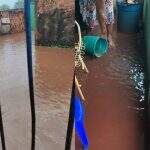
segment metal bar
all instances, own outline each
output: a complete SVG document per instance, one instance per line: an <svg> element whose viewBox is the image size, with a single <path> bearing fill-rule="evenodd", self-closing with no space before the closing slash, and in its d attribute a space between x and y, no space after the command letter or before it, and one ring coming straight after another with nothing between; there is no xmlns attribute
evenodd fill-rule
<svg viewBox="0 0 150 150"><path fill-rule="evenodd" d="M74 75L73 82L72 91L71 100L70 107L69 118L67 131L66 140L65 146L65 150L70 150L71 148L72 137L74 125L74 104L75 90L75 77Z"/></svg>
<svg viewBox="0 0 150 150"><path fill-rule="evenodd" d="M26 35L27 49L27 59L28 75L29 84L30 100L31 112L32 128L31 130L32 134L31 145L31 150L35 150L35 140L36 124L35 108L34 95L34 91L33 78L32 61L32 45L31 28L30 11L30 2L32 1L28 0L25 0L24 2L25 18Z"/></svg>
<svg viewBox="0 0 150 150"><path fill-rule="evenodd" d="M6 150L5 139L4 133L3 122L2 116L1 105L0 106L0 128L1 140L2 146L2 150Z"/></svg>

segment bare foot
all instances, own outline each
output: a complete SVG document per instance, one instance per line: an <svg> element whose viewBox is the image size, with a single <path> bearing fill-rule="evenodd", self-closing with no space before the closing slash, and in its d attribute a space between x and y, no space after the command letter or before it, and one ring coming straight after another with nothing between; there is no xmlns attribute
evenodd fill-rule
<svg viewBox="0 0 150 150"><path fill-rule="evenodd" d="M112 36L109 36L108 39L110 49L111 48L115 48L115 44L113 39Z"/></svg>
<svg viewBox="0 0 150 150"><path fill-rule="evenodd" d="M104 39L107 39L107 34L100 34L100 37Z"/></svg>

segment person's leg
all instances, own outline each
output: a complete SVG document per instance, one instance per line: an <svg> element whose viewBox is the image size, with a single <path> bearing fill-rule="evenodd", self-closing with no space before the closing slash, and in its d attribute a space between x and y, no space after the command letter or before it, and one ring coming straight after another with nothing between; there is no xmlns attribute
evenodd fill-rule
<svg viewBox="0 0 150 150"><path fill-rule="evenodd" d="M107 26L107 37L109 44L110 47L115 47L115 45L113 37L113 23L108 25Z"/></svg>
<svg viewBox="0 0 150 150"><path fill-rule="evenodd" d="M97 11L98 19L100 27L100 33L101 37L106 38L107 38L107 31L106 22L105 7L104 0L96 0Z"/></svg>
<svg viewBox="0 0 150 150"><path fill-rule="evenodd" d="M114 9L113 11L114 7L113 4L113 0L107 0L105 3L105 10L106 18L106 22L107 26L106 24L107 28L107 37L109 44L110 47L115 47L113 35L113 31L114 17Z"/></svg>

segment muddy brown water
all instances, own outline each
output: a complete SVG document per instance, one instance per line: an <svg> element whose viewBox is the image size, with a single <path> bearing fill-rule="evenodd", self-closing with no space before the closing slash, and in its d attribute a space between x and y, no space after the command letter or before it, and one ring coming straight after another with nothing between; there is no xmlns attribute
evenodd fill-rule
<svg viewBox="0 0 150 150"><path fill-rule="evenodd" d="M135 35L130 35L118 34L116 49L110 50L108 54L98 59L87 57L86 62L90 73L86 74L81 71L77 73L82 84L83 90L87 100L86 105L86 111L85 124L90 144L90 150L97 150L101 149L106 150L110 149L115 150L142 150L144 146L144 92L144 85L143 87L144 77L143 62L138 52L143 50L141 43ZM67 126L68 114L72 80L73 74L73 56L71 50L57 49L53 49L42 47L36 47L36 51L34 51L35 87L35 93L37 122L36 147L37 150L53 150L64 149L64 145ZM2 107L7 148L7 149L18 150L25 150L30 149L30 142L31 138L30 131L30 105L28 89L28 84L26 59L25 38L24 34L18 34L0 37L0 88L0 99ZM76 149L78 150L82 149L81 145L77 137L76 139Z"/></svg>
<svg viewBox="0 0 150 150"><path fill-rule="evenodd" d="M141 56L141 51L144 51L141 35L134 35L122 34L118 33L116 41L116 49L110 49L106 55L96 59L95 58L87 57L85 58L87 66L89 70L89 74L84 73L80 70L76 73L82 85L83 92L86 98L85 107L85 126L89 140L89 150L142 150L144 149L144 145L145 119L144 113L145 111L145 107L144 103L145 99L144 95L145 91L144 84L144 78L145 74L144 69L144 63ZM78 135L76 135L76 150L79 150L83 149L79 140Z"/></svg>
<svg viewBox="0 0 150 150"><path fill-rule="evenodd" d="M68 114L70 102L72 82L74 65L73 58L73 54L71 49L45 48L47 47L34 47L33 53L34 67L35 101L37 122L36 135L36 150L63 150L65 145L66 131L67 130ZM4 123L4 128L6 140L6 148L13 150L30 150L31 132L30 102L29 97L28 86L27 65L26 56L25 33L19 34L0 36L0 84L0 101L2 106L2 110Z"/></svg>

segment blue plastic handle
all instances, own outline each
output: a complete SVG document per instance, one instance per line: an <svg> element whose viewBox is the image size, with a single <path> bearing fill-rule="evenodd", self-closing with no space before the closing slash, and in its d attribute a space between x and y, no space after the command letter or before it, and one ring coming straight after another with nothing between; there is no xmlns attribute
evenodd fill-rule
<svg viewBox="0 0 150 150"><path fill-rule="evenodd" d="M75 99L75 104L74 102L75 106L75 120L78 121L83 121L84 119L84 108L82 103L81 102L80 98L76 96Z"/></svg>
<svg viewBox="0 0 150 150"><path fill-rule="evenodd" d="M76 96L74 101L75 103L74 102L75 110L75 127L80 139L82 144L84 148L85 149L87 150L89 148L89 144L87 136L84 125L84 107L79 97Z"/></svg>

